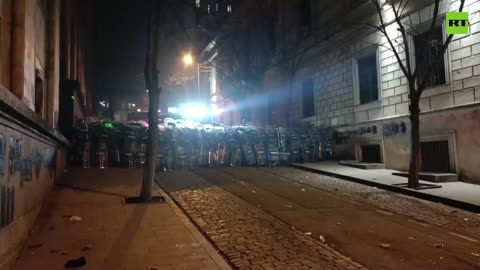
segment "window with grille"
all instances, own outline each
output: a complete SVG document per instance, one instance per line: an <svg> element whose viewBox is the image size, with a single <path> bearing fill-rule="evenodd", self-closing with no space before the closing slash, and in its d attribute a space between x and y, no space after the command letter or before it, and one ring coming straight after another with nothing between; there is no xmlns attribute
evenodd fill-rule
<svg viewBox="0 0 480 270"><path fill-rule="evenodd" d="M426 85L427 87L431 87L444 84L446 83L446 68L443 54L439 53L443 43L443 31L441 26L437 26L432 31L417 35L414 37L415 61L418 77L423 79L426 73L431 69Z"/></svg>
<svg viewBox="0 0 480 270"><path fill-rule="evenodd" d="M309 117L314 115L314 101L313 86L313 82L311 79L306 81L302 84L302 101L303 117Z"/></svg>
<svg viewBox="0 0 480 270"><path fill-rule="evenodd" d="M376 52L374 52L362 57L357 58L358 72L358 84L359 90L360 104L363 104L378 100L378 82L377 63L377 59Z"/></svg>
<svg viewBox="0 0 480 270"><path fill-rule="evenodd" d="M427 172L445 172L443 173L451 172L450 162L450 158L448 142L447 139L443 141L437 141L421 142L421 151L422 171Z"/></svg>

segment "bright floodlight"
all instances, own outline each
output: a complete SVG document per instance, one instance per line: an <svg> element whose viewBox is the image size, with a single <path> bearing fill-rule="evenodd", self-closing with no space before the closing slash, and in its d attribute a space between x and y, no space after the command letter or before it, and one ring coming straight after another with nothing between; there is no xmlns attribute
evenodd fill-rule
<svg viewBox="0 0 480 270"><path fill-rule="evenodd" d="M132 105L132 107L135 107L136 106L133 102Z"/></svg>
<svg viewBox="0 0 480 270"><path fill-rule="evenodd" d="M205 107L205 106L198 104L186 104L186 105L182 107L180 112L181 112L182 117L189 119L198 119L203 118L207 116L207 111Z"/></svg>
<svg viewBox="0 0 480 270"><path fill-rule="evenodd" d="M141 109L137 109L137 112L141 112Z"/></svg>
<svg viewBox="0 0 480 270"><path fill-rule="evenodd" d="M184 54L183 60L184 64L188 66L193 64L193 58L191 54L186 54L185 56Z"/></svg>

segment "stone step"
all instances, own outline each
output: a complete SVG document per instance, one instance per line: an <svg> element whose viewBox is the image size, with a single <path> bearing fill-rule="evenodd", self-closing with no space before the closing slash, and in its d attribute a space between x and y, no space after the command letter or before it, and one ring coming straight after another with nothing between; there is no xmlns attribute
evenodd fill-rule
<svg viewBox="0 0 480 270"><path fill-rule="evenodd" d="M368 170L379 169L385 169L385 165L382 163L372 163L356 161L339 161L338 163L341 165L348 166L356 168Z"/></svg>
<svg viewBox="0 0 480 270"><path fill-rule="evenodd" d="M458 180L458 174L448 173L444 173L424 172L420 172L419 176L421 180L438 183L453 182L457 182ZM408 177L408 172L393 172L392 175L406 177Z"/></svg>

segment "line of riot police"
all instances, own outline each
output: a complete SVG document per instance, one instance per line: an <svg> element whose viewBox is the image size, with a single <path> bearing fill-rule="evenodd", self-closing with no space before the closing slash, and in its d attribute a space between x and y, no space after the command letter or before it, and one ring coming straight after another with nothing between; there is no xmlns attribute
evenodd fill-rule
<svg viewBox="0 0 480 270"><path fill-rule="evenodd" d="M228 126L204 124L180 119L166 118L159 126L160 133L157 151L157 171L167 171L193 169L201 167L228 166L238 167L243 166L280 166L292 163L312 162L332 158L332 132L328 130L316 129L310 126L280 127L263 127L251 125L237 126ZM71 164L83 167L103 168L110 167L136 168L143 167L145 162L147 143L147 124L140 122L127 122L119 123L102 121L89 124L82 123L78 128L74 140L74 145L71 157Z"/></svg>

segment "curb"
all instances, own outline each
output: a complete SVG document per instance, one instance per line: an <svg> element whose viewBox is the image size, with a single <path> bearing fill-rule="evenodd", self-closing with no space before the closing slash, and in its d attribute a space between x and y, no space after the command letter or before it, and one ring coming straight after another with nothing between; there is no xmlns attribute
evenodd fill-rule
<svg viewBox="0 0 480 270"><path fill-rule="evenodd" d="M341 179L361 184L378 188L410 196L429 201L446 205L476 213L480 213L480 205L472 204L467 202L461 201L439 196L424 193L420 192L410 189L403 188L391 185L374 182L345 175L322 170L320 169L316 169L294 164L290 164L290 167L319 174L330 176Z"/></svg>
<svg viewBox="0 0 480 270"><path fill-rule="evenodd" d="M220 270L232 270L236 268L234 266L225 255L218 250L216 246L193 220L177 201L162 187L157 179L154 179L154 186L160 194L166 198L166 201L173 211L192 234L195 239L196 239L209 255L212 260L213 260Z"/></svg>

